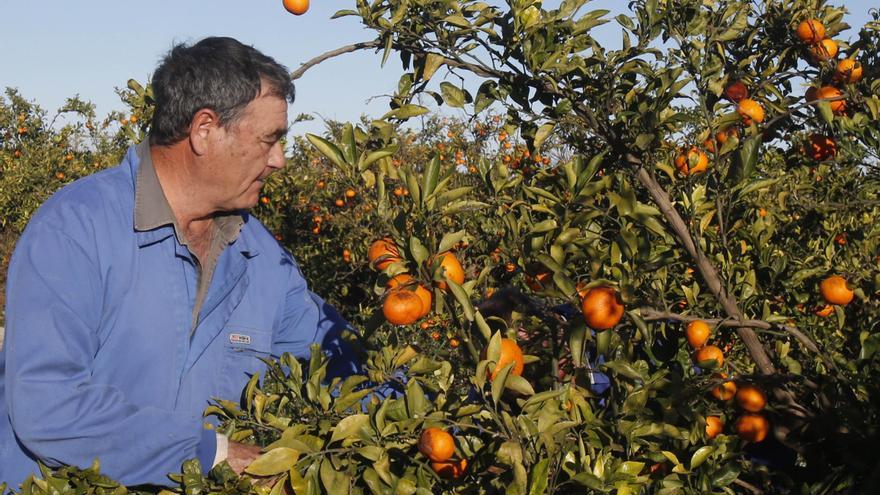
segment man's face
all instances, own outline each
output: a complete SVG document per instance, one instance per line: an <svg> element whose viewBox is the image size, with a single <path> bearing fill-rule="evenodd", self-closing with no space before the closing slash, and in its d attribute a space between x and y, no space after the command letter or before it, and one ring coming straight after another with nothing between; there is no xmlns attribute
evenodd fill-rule
<svg viewBox="0 0 880 495"><path fill-rule="evenodd" d="M287 102L283 98L261 94L249 103L242 112L237 122L218 128L209 163L202 178L214 207L222 211L228 211L251 208L257 204L264 181L272 173L286 165L281 139L287 134Z"/></svg>

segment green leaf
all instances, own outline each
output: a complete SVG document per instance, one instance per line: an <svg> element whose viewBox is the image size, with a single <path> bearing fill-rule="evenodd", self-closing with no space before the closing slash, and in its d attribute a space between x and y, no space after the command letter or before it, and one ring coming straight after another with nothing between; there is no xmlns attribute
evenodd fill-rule
<svg viewBox="0 0 880 495"><path fill-rule="evenodd" d="M407 104L388 112L381 117L383 119L395 118L401 120L406 120L410 118L428 113L430 109L419 105L411 104Z"/></svg>
<svg viewBox="0 0 880 495"><path fill-rule="evenodd" d="M422 79L426 81L430 79L439 67L445 62L445 58L443 56L431 53L426 56L424 66L422 72Z"/></svg>
<svg viewBox="0 0 880 495"><path fill-rule="evenodd" d="M346 162L341 150L335 145L329 141L313 134L307 133L306 137L313 146L323 155L339 167L344 169L346 166Z"/></svg>
<svg viewBox="0 0 880 495"><path fill-rule="evenodd" d="M528 495L543 495L547 488L549 479L549 470L550 458L544 458L533 467L531 471L531 480Z"/></svg>
<svg viewBox="0 0 880 495"><path fill-rule="evenodd" d="M330 442L331 443L352 437L363 427L369 424L369 416L366 414L355 414L344 418L335 426Z"/></svg>
<svg viewBox="0 0 880 495"><path fill-rule="evenodd" d="M327 493L334 493L341 487L348 487L350 484L348 475L343 472L339 472L334 469L330 459L326 458L321 462L320 471L320 479Z"/></svg>
<svg viewBox="0 0 880 495"><path fill-rule="evenodd" d="M442 238L438 248L438 252L444 252L448 251L464 238L466 234L466 230L460 230L458 231L444 234L443 238Z"/></svg>
<svg viewBox="0 0 880 495"><path fill-rule="evenodd" d="M761 140L761 135L751 137L744 142L738 153L734 154L734 159L728 174L728 183L732 185L736 185L749 178L754 172L760 154Z"/></svg>
<svg viewBox="0 0 880 495"><path fill-rule="evenodd" d="M294 467L299 457L299 452L290 448L280 447L269 451L257 458L246 467L244 471L251 475L260 476L270 476L285 472Z"/></svg>
<svg viewBox="0 0 880 495"><path fill-rule="evenodd" d="M465 316L468 321L474 321L474 308L467 294L462 286L451 280L446 277L445 272L443 277L459 305L461 306Z"/></svg>
<svg viewBox="0 0 880 495"><path fill-rule="evenodd" d="M448 82L443 81L440 85L441 92L444 100L448 105L454 108L462 108L469 99L465 91Z"/></svg>
<svg viewBox="0 0 880 495"><path fill-rule="evenodd" d="M522 395L530 396L535 394L534 390L529 381L522 377L514 374L509 374L504 381L505 388L512 390Z"/></svg>
<svg viewBox="0 0 880 495"><path fill-rule="evenodd" d="M714 453L715 447L713 446L703 446L695 452L692 456L690 463L690 469L693 470L702 465L713 451Z"/></svg>
<svg viewBox="0 0 880 495"><path fill-rule="evenodd" d="M435 155L428 163L427 168L424 173L422 189L422 197L426 198L432 194L437 186L440 169L440 159Z"/></svg>
<svg viewBox="0 0 880 495"><path fill-rule="evenodd" d="M833 112L831 108L831 104L829 101L821 100L817 102L817 107L821 116L826 123L830 125L833 122L834 116Z"/></svg>
<svg viewBox="0 0 880 495"><path fill-rule="evenodd" d="M552 132L556 124L551 123L547 123L540 126L535 133L533 144L534 150L539 150L542 145Z"/></svg>

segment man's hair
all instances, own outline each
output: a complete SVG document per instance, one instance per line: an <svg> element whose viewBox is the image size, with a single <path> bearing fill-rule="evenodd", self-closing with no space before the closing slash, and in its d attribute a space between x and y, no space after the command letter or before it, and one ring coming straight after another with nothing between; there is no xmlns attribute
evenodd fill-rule
<svg viewBox="0 0 880 495"><path fill-rule="evenodd" d="M174 46L164 58L152 76L152 87L156 105L150 131L150 143L156 145L171 145L186 139L192 119L199 110L210 109L217 113L221 125L228 126L235 123L244 108L264 90L266 94L282 98L292 103L295 95L295 89L287 68L255 49L229 37L208 37L190 46L181 43Z"/></svg>

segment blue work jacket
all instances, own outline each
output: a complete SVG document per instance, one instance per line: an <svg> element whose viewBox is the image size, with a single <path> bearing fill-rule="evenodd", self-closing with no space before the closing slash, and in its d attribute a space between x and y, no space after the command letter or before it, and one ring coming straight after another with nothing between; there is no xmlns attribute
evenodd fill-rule
<svg viewBox="0 0 880 495"><path fill-rule="evenodd" d="M242 212L244 222L238 237L221 252L196 327L192 327L197 281L197 266L188 248L180 244L171 224L143 232L133 229L136 179L140 160L136 147L132 147L118 166L74 182L57 192L36 212L18 242L11 260L7 282L6 335L0 365L0 478L15 490L29 473L38 473L37 460L54 467L63 464L87 467L99 457L102 472L126 484L171 484L166 473L180 472L182 461L198 456L207 471L216 451L216 433L206 427L203 412L212 397L237 401L251 374L265 369L261 359L286 352L307 359L310 344L317 341L334 360L333 374L352 373L358 367L339 335L347 325L334 309L309 290L295 261L258 220Z"/></svg>

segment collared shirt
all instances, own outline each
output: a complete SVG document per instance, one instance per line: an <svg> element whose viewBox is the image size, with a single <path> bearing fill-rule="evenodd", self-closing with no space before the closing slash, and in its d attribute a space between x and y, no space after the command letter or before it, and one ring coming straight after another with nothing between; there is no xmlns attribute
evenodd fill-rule
<svg viewBox="0 0 880 495"><path fill-rule="evenodd" d="M153 164L148 142L145 141L136 147L140 164L137 173L135 192L134 227L136 231L147 231L168 225L172 225L179 244L190 248L189 243L179 226L162 188ZM211 243L205 259L201 261L194 256L198 277L195 303L192 316L194 329L198 321L198 314L204 302L219 256L225 247L236 240L244 223L241 212L220 213L214 217L211 226Z"/></svg>
<svg viewBox="0 0 880 495"><path fill-rule="evenodd" d="M200 303L198 265L171 225L148 209L144 215L158 223L135 224L136 198L146 201L149 195L138 196L138 187L151 187L137 179L143 161L133 146L118 166L74 182L56 193L35 213L16 245L7 280L6 339L0 360L0 477L15 490L28 474L37 471L37 459L51 466L66 464L86 467L99 457L102 472L126 484L171 484L165 474L179 471L183 461L197 456L207 471L215 454L215 432L204 428L202 413L212 397L237 400L250 375L264 369L261 359L287 352L307 359L310 344L316 341L333 360L330 375L355 372L356 364L339 336L346 324L333 308L309 290L294 259L257 220L243 212L238 236L230 236L214 261L213 276L201 276L208 286Z"/></svg>

